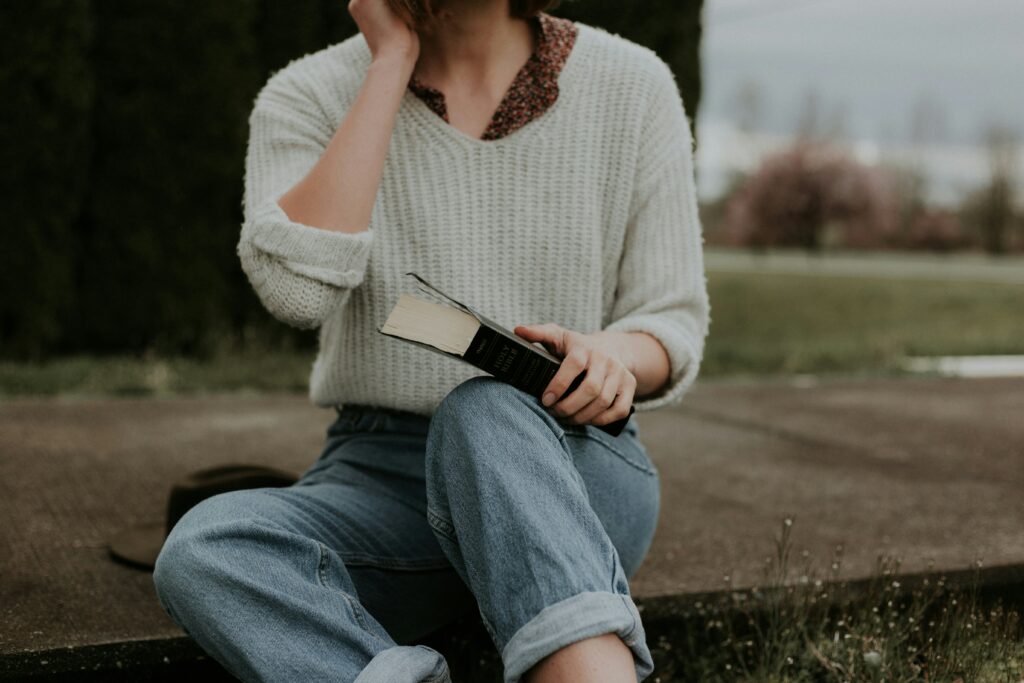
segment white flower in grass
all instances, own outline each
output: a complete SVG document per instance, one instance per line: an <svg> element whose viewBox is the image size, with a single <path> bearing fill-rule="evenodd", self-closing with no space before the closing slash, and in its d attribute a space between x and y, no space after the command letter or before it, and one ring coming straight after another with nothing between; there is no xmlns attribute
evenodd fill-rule
<svg viewBox="0 0 1024 683"><path fill-rule="evenodd" d="M882 663L882 657L880 653L876 651L870 651L863 654L863 659L865 664L868 668L876 670L880 668Z"/></svg>

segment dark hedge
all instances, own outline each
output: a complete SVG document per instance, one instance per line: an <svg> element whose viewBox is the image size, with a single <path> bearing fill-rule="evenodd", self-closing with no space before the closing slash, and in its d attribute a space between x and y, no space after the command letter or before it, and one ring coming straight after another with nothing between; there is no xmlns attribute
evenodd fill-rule
<svg viewBox="0 0 1024 683"><path fill-rule="evenodd" d="M214 3L195 0L12 0L0 4L0 96L4 96L0 127L6 163L0 165L0 188L7 210L0 266L0 357L36 358L63 352L144 352L204 354L228 340L315 345L315 333L296 331L277 323L262 309L239 266L235 248L242 219L242 187L249 114L257 92L270 75L292 60L349 37L356 30L344 0L234 0ZM674 68L690 117L696 113L700 95L699 57L701 2L569 0L552 12L601 27L655 49Z"/></svg>
<svg viewBox="0 0 1024 683"><path fill-rule="evenodd" d="M5 208L0 247L0 353L9 357L37 357L61 343L68 313L77 302L79 292L73 284L73 270L79 246L74 224L86 197L90 147L90 120L94 96L94 80L90 54L93 38L93 20L88 0L11 0L0 3L0 137L4 163L0 163L0 194Z"/></svg>
<svg viewBox="0 0 1024 683"><path fill-rule="evenodd" d="M231 328L237 301L235 282L240 274L234 247L241 218L240 175L247 135L247 114L260 77L253 27L257 8L254 0L235 0L231 3L170 0L93 0L98 28L94 64L97 84L93 136L96 151L90 171L91 187L80 227L85 242L81 254L78 333L94 351L137 350L154 347L162 351L200 352L208 341Z"/></svg>

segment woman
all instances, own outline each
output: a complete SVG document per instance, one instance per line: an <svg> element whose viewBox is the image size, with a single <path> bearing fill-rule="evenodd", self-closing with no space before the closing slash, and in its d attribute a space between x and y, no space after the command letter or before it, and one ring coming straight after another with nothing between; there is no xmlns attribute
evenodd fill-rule
<svg viewBox="0 0 1024 683"><path fill-rule="evenodd" d="M709 319L694 189L690 130L671 70L652 51L598 28L550 16L546 0L352 0L348 5L361 33L292 62L272 76L255 101L246 167L245 218L238 249L243 267L264 305L283 322L320 330L320 349L311 374L311 399L339 410L319 459L293 487L232 492L206 500L180 519L158 559L154 579L163 608L210 654L243 680L447 681L444 657L415 641L465 612L478 612L502 656L506 681L629 681L648 676L653 664L627 583L649 548L658 515L659 481L632 417L621 435L613 438L595 427L626 416L631 402L639 412L677 403L696 377ZM411 271L564 358L543 403L464 364L377 333ZM585 382L562 398L572 379L585 369Z"/></svg>

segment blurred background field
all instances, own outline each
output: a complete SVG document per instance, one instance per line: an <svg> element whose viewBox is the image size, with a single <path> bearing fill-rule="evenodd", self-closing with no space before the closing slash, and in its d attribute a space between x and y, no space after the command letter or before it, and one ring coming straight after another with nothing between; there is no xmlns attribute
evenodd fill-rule
<svg viewBox="0 0 1024 683"><path fill-rule="evenodd" d="M913 356L1024 354L1024 317L1020 312L1024 286L1007 284L794 275L769 273L713 273L709 275L713 331L709 339L702 368L705 377L741 374L899 373L903 359Z"/></svg>

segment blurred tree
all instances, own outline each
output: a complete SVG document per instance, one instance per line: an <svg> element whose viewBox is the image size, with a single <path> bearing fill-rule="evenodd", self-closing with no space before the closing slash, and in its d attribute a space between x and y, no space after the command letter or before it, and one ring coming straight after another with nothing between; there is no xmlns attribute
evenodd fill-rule
<svg viewBox="0 0 1024 683"><path fill-rule="evenodd" d="M97 27L95 58L97 93L93 135L97 152L92 169L89 201L79 227L85 239L79 285L81 296L78 325L81 340L94 350L135 350L150 348L196 352L233 322L235 300L230 280L241 277L235 249L241 217L240 199L248 117L259 76L253 30L257 0L238 0L228 3L184 2L177 0L95 0Z"/></svg>
<svg viewBox="0 0 1024 683"><path fill-rule="evenodd" d="M948 212L937 212L929 209L927 200L930 181L925 160L929 147L938 143L945 137L945 112L940 103L928 96L922 95L916 99L909 117L908 136L910 143L909 153L893 169L892 176L899 204L900 239L904 246L937 249L949 249L963 242L959 232L959 221L954 219Z"/></svg>
<svg viewBox="0 0 1024 683"><path fill-rule="evenodd" d="M959 216L953 211L946 209L925 207L913 217L913 221L908 227L906 232L901 235L899 246L906 248L943 252L947 252L966 247L970 245L970 240L963 232Z"/></svg>
<svg viewBox="0 0 1024 683"><path fill-rule="evenodd" d="M37 357L57 347L64 332L62 322L74 301L73 272L76 238L72 225L85 197L89 153L90 113L95 89L89 60L94 32L89 0L11 1L0 3L0 101L0 146L4 151L4 163L0 164L0 196L5 200L5 222L0 253L0 351L6 357Z"/></svg>
<svg viewBox="0 0 1024 683"><path fill-rule="evenodd" d="M1014 221L1014 190L1017 167L1017 160L1019 141L1015 132L1009 127L994 124L986 130L984 137L989 156L990 176L988 187L984 190L980 224L984 247L989 253L1000 254L1007 251L1010 231Z"/></svg>
<svg viewBox="0 0 1024 683"><path fill-rule="evenodd" d="M837 146L799 140L790 148L765 158L760 168L746 180L730 198L723 227L732 244L758 248L788 246L817 250L825 246L864 248L884 246L891 240L895 210L887 179L853 159Z"/></svg>

